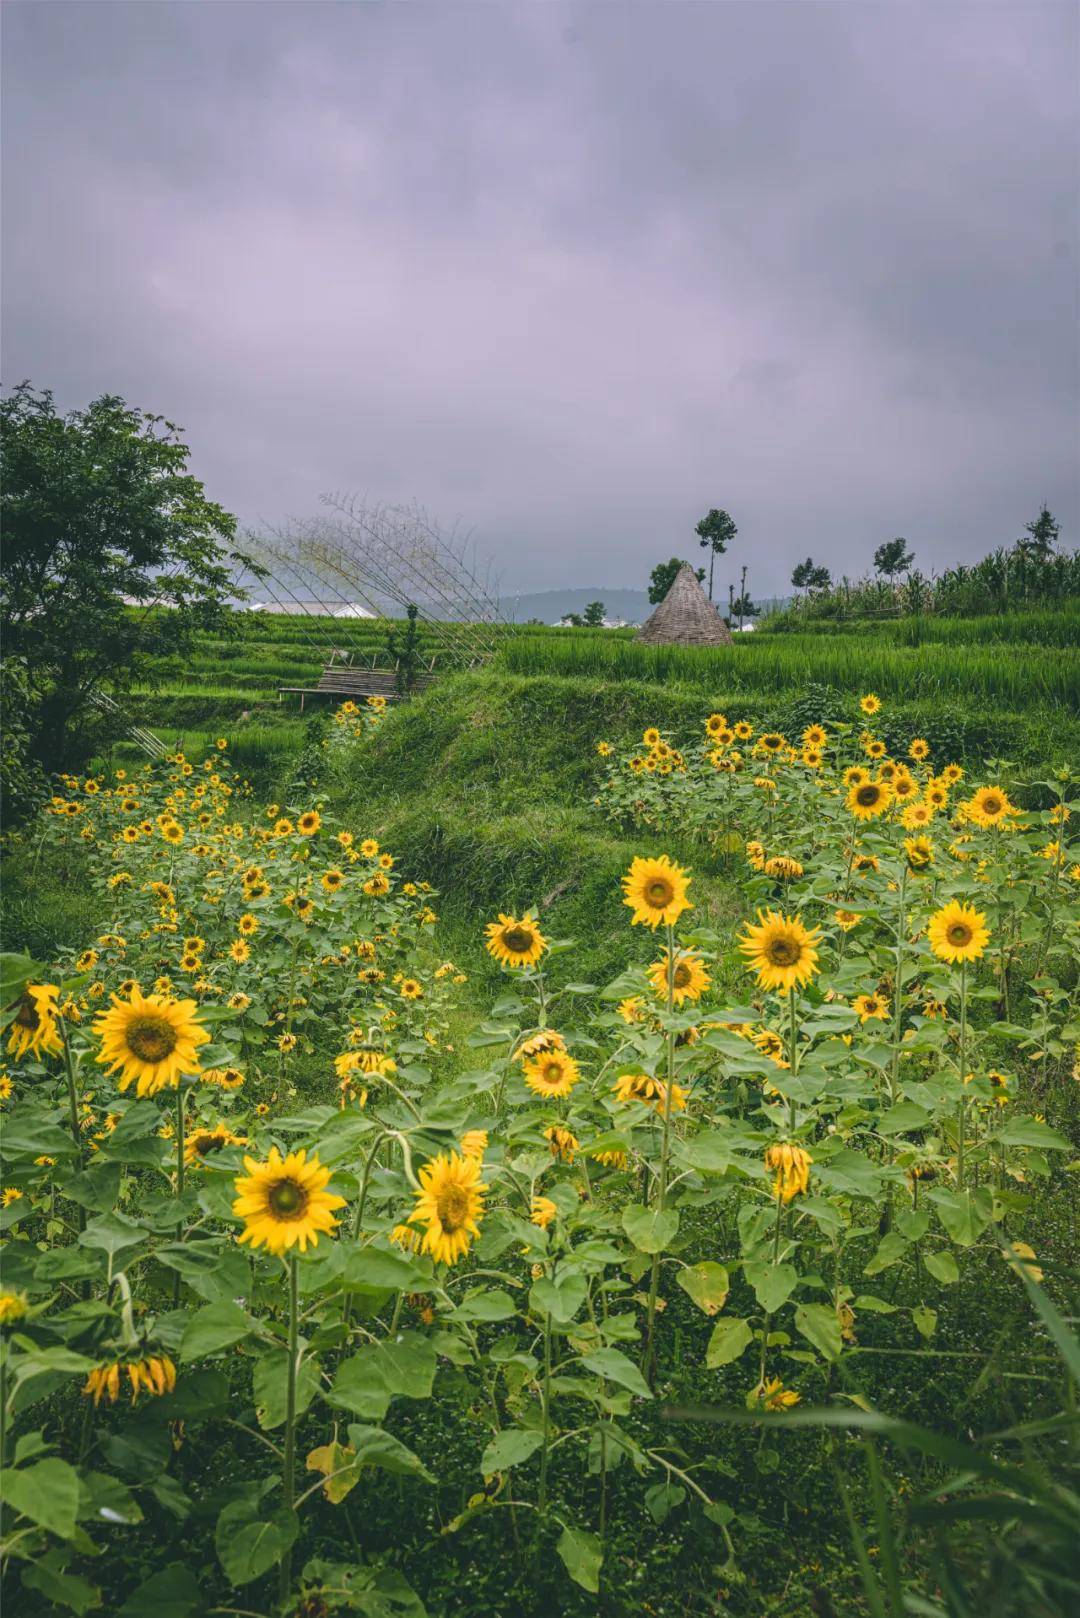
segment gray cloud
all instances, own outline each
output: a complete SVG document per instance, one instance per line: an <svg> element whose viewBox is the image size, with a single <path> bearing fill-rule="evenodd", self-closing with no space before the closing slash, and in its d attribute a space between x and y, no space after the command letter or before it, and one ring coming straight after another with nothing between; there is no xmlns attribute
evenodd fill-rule
<svg viewBox="0 0 1080 1618"><path fill-rule="evenodd" d="M1044 497L1077 542L1078 13L1072 5L641 4L636 6L10 3L4 8L4 375L52 386L65 407L110 390L183 423L208 490L247 521L311 513L321 490L350 488L386 500L417 498L442 519L463 518L511 588L640 585L656 559L694 546L693 523L709 504L728 505L741 527L734 555L761 594L784 588L792 563L807 554L857 572L881 538L907 533L925 566L972 558L1013 536Z"/></svg>

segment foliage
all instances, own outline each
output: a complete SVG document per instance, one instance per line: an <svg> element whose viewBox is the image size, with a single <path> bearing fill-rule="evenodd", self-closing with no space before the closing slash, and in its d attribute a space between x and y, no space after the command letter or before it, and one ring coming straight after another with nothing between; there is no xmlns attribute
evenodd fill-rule
<svg viewBox="0 0 1080 1618"><path fill-rule="evenodd" d="M582 622L585 627L602 627L605 613L604 603L600 601L594 601L587 604L582 615Z"/></svg>
<svg viewBox="0 0 1080 1618"><path fill-rule="evenodd" d="M46 786L42 772L30 757L30 694L25 661L17 658L0 659L0 708L2 715L0 726L0 820L7 829L22 820L45 796Z"/></svg>
<svg viewBox="0 0 1080 1618"><path fill-rule="evenodd" d="M403 631L398 623L392 626L387 637L387 653L395 665L395 687L399 696L405 697L412 689L422 664L421 636L418 627L418 607L411 602L406 609L406 621Z"/></svg>
<svg viewBox="0 0 1080 1618"><path fill-rule="evenodd" d="M735 522L726 510L711 508L695 527L695 532L699 537L701 548L709 548L709 600L713 595L713 568L716 557L725 553L729 544L733 541L738 532Z"/></svg>
<svg viewBox="0 0 1080 1618"><path fill-rule="evenodd" d="M832 582L828 568L814 564L812 558L808 557L795 567L791 576L791 583L798 589L804 589L814 592L827 590Z"/></svg>
<svg viewBox="0 0 1080 1618"><path fill-rule="evenodd" d="M23 383L0 403L0 451L3 481L0 503L5 539L5 563L0 608L6 656L22 659L28 674L30 753L50 769L88 757L105 723L95 718L94 697L98 690L122 691L145 669L147 653L185 646L196 627L221 624L230 577L223 545L233 538L234 519L204 496L202 485L187 471L188 451L171 422L130 408L116 396L102 396L84 409L59 416L50 395ZM152 610L158 603L172 608L167 615Z"/></svg>
<svg viewBox="0 0 1080 1618"><path fill-rule="evenodd" d="M658 563L651 572L648 593L648 599L651 604L658 604L663 601L669 592L681 567L686 564L681 558L673 557L665 563ZM695 574L700 583L705 579L705 569L697 568Z"/></svg>
<svg viewBox="0 0 1080 1618"><path fill-rule="evenodd" d="M914 553L908 549L908 541L900 536L880 545L874 552L874 567L877 572L891 580L898 574L910 572L914 557Z"/></svg>

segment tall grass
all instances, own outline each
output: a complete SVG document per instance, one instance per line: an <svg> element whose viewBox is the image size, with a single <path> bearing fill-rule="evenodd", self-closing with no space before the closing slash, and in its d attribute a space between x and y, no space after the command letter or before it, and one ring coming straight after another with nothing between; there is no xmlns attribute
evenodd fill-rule
<svg viewBox="0 0 1080 1618"><path fill-rule="evenodd" d="M857 636L898 645L916 646L937 644L960 645L1005 644L1055 646L1076 649L1080 644L1080 602L1060 610L1012 612L973 617L909 616L897 619L857 620L817 619L790 612L762 621L757 632L764 635L812 634L819 636Z"/></svg>
<svg viewBox="0 0 1080 1618"><path fill-rule="evenodd" d="M503 667L514 673L578 675L618 680L637 679L675 683L723 693L780 692L817 682L855 693L868 691L905 700L979 697L1019 708L1031 705L1080 705L1080 656L1075 651L1042 647L943 645L937 650L886 643L876 637L829 637L811 634L742 639L729 647L709 648L643 645L638 642L586 635L557 641L542 635L522 635L508 641L497 656Z"/></svg>

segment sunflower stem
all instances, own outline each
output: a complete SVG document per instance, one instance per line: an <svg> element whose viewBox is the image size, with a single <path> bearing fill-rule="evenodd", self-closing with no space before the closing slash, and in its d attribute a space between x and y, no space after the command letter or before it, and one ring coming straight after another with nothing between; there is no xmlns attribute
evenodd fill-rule
<svg viewBox="0 0 1080 1618"><path fill-rule="evenodd" d="M657 1196L657 1209L662 1213L665 1208L668 1174L670 1142L670 1124L674 1077L675 1036L670 1027L666 1030L666 1073L660 1167ZM646 1338L642 1364L643 1375L651 1382L654 1374L654 1337L660 1266L660 1253L653 1254L648 1300ZM674 1007L675 957L675 937L673 924L667 923L667 993L666 1000L668 1019L672 1018Z"/></svg>
<svg viewBox="0 0 1080 1618"><path fill-rule="evenodd" d="M289 1306L287 1364L286 1417L283 1454L282 1487L283 1504L286 1510L292 1511L294 1502L295 1439L298 1342L298 1259L295 1251L290 1253L288 1260L289 1288ZM291 1591L291 1545L284 1552L280 1566L279 1597L283 1603Z"/></svg>
<svg viewBox="0 0 1080 1618"><path fill-rule="evenodd" d="M176 1192L178 1199L182 1198L185 1184L185 1143L186 1099L182 1079L178 1082L176 1100L176 1128L177 1150ZM172 1299L174 1309L179 1305L181 1280L180 1271L174 1269ZM183 1242L184 1226L182 1218L177 1227L177 1242Z"/></svg>
<svg viewBox="0 0 1080 1618"><path fill-rule="evenodd" d="M548 1469L550 1448L550 1388L552 1361L551 1342L551 1315L548 1311L545 1315L544 1340L544 1363L542 1387L543 1440L538 1495L538 1522L542 1520L546 1510Z"/></svg>
<svg viewBox="0 0 1080 1618"><path fill-rule="evenodd" d="M957 1120L957 1177L959 1189L963 1189L965 1182L965 1148L966 1098L964 1093L966 1058L967 1010L967 964L965 959L961 964L959 1049L960 1098L958 1103Z"/></svg>

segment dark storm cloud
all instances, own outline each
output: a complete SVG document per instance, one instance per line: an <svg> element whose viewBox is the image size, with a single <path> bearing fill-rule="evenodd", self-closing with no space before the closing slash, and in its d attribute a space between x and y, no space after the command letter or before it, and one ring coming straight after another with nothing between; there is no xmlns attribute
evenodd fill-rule
<svg viewBox="0 0 1080 1618"><path fill-rule="evenodd" d="M387 500L417 498L442 519L464 518L512 588L640 584L656 558L693 547L692 525L709 504L727 504L741 526L735 553L761 594L784 586L793 561L807 554L857 572L880 539L906 532L929 567L1009 541L1045 497L1075 543L1077 520L1077 10L1067 6L666 4L593 6L28 4L10 0L4 11L5 380L30 375L70 406L108 389L183 423L208 490L248 520L312 513L320 490L348 488Z"/></svg>

